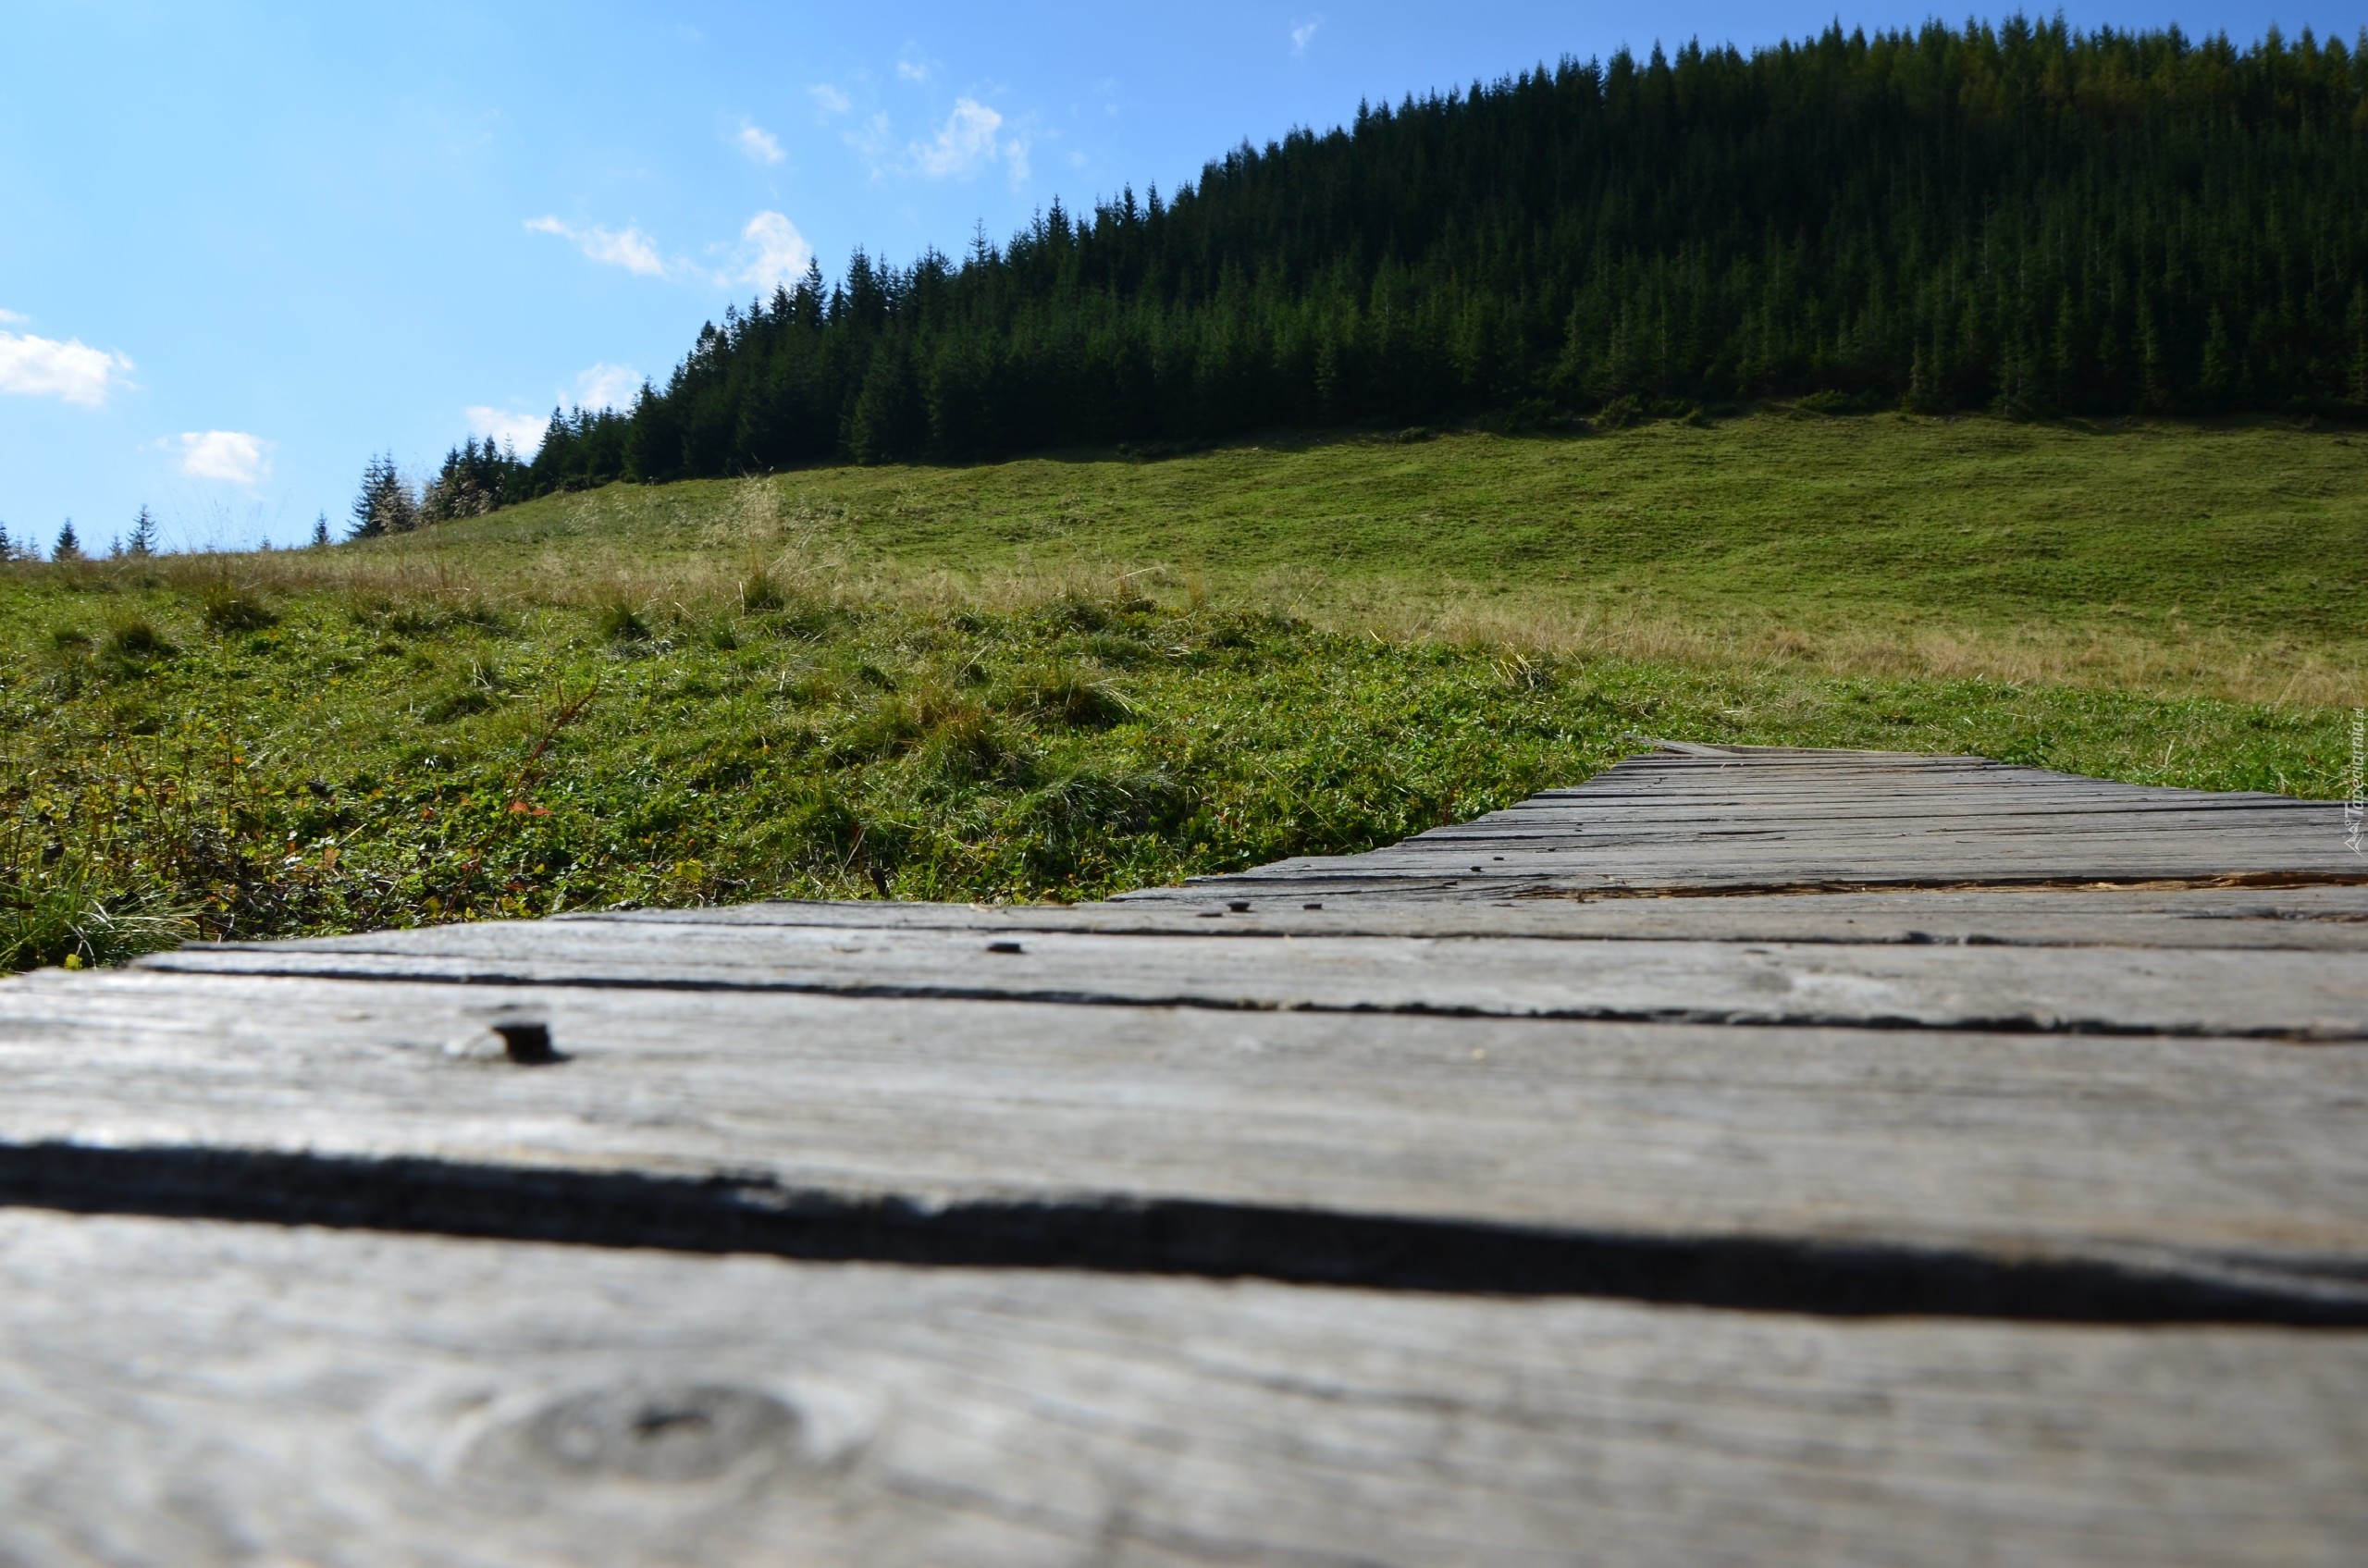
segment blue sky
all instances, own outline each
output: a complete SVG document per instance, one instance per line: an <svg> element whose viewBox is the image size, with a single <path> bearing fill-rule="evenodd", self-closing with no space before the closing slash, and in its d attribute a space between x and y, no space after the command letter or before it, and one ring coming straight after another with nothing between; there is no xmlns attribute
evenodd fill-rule
<svg viewBox="0 0 2368 1568"><path fill-rule="evenodd" d="M1915 25L1929 8L1905 4L1347 4L897 6L536 4L76 4L9 0L0 31L0 525L46 544L66 516L100 545L149 504L174 549L299 541L321 510L340 525L364 461L382 449L418 471L473 431L532 436L555 402L624 399L642 375L661 379L706 321L815 254L834 274L856 244L899 262L929 244L957 254L980 222L999 241L1056 195L1079 207L1130 180L1170 188L1229 145L1349 118L1359 102L1493 77L1542 61L1698 37L1755 46L1823 27ZM2165 3L2070 6L2075 25L2180 26L2251 39L2272 22L2353 37L2368 8Z"/></svg>

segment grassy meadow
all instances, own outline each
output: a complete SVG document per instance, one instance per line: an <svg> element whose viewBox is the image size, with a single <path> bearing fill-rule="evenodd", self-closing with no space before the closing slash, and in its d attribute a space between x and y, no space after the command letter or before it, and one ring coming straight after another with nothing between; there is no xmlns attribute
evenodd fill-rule
<svg viewBox="0 0 2368 1568"><path fill-rule="evenodd" d="M1733 420L1552 438L1417 432L1168 453L1077 454L978 468L850 468L563 496L390 540L315 549L0 569L0 969L108 961L193 935L261 936L771 895L1075 899L1300 853L1354 851L1583 778L1653 737L1966 752L2141 782L2332 796L2343 788L2350 707L2368 685L2368 440L2288 426L2047 426L1768 411Z"/></svg>

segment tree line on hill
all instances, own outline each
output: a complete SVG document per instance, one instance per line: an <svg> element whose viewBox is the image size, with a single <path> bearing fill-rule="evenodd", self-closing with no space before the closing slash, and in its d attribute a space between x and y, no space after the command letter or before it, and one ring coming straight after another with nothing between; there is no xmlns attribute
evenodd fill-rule
<svg viewBox="0 0 2368 1568"><path fill-rule="evenodd" d="M114 536L99 558L110 561L142 561L166 552L160 524L148 506L142 504L127 532ZM65 520L50 549L47 560L62 564L94 560L92 552L85 549L71 517ZM36 540L29 536L13 536L4 523L0 525L0 564L18 562L33 562L44 559ZM326 512L316 517L308 543L311 548L327 548L335 542ZM274 548L266 539L256 548L266 551Z"/></svg>
<svg viewBox="0 0 2368 1568"><path fill-rule="evenodd" d="M105 552L107 559L145 559L160 552L159 525L148 506L141 505L128 534L116 536ZM91 559L70 517L65 520L51 548L49 560L68 563ZM42 559L37 543L31 537L13 537L4 524L0 525L0 563L20 561L31 562Z"/></svg>
<svg viewBox="0 0 2368 1568"><path fill-rule="evenodd" d="M901 268L857 252L835 284L818 269L707 327L663 387L646 387L630 409L558 411L531 462L472 442L450 455L410 522L610 481L746 474L823 461L969 461L1068 444L1206 439L1262 426L1426 423L1499 412L1517 423L1808 394L1833 405L2008 414L2368 411L2368 45L2270 34L2252 47L2168 31L2086 33L2016 18L2001 24L1820 37L1745 55L1729 46L1570 61L1465 91L1361 108L1351 126L1238 149L1167 196L1128 189L1081 215L1055 204L1000 249L980 235L958 263L932 251Z"/></svg>

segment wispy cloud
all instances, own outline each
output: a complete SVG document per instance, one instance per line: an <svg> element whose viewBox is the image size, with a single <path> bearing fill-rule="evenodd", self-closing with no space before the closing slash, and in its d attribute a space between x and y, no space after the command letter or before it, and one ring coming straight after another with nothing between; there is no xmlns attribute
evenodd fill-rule
<svg viewBox="0 0 2368 1568"><path fill-rule="evenodd" d="M787 156L775 135L750 122L744 122L734 140L741 153L754 162L766 165L778 165Z"/></svg>
<svg viewBox="0 0 2368 1568"><path fill-rule="evenodd" d="M669 266L660 255L651 238L632 226L617 232L597 225L579 229L549 216L527 220L525 226L531 231L554 235L573 242L586 257L604 264L619 265L636 275L661 278L668 276Z"/></svg>
<svg viewBox="0 0 2368 1568"><path fill-rule="evenodd" d="M782 213L762 210L744 227L738 269L733 280L756 284L761 288L794 283L806 270L815 253L794 224Z"/></svg>
<svg viewBox="0 0 2368 1568"><path fill-rule="evenodd" d="M213 430L202 432L184 432L178 437L181 472L190 476L252 486L269 476L270 467L269 451L273 443L246 432Z"/></svg>
<svg viewBox="0 0 2368 1568"><path fill-rule="evenodd" d="M873 179L879 179L895 167L900 156L891 117L885 113L874 112L841 134L843 142L863 161Z"/></svg>
<svg viewBox="0 0 2368 1568"><path fill-rule="evenodd" d="M901 80L917 84L925 83L931 80L934 73L933 63L919 56L911 44L907 46L894 67L896 76Z"/></svg>
<svg viewBox="0 0 2368 1568"><path fill-rule="evenodd" d="M915 169L931 179L966 178L1001 160L1017 184L1024 180L1029 173L1029 142L1002 133L1005 121L997 111L967 96L958 98L944 125L930 142L913 143L907 151Z"/></svg>
<svg viewBox="0 0 2368 1568"><path fill-rule="evenodd" d="M28 322L30 317L6 309L0 309L0 323L18 324Z"/></svg>
<svg viewBox="0 0 2368 1568"><path fill-rule="evenodd" d="M844 116L855 107L851 96L836 87L827 84L818 84L808 89L809 95L822 114L829 117Z"/></svg>
<svg viewBox="0 0 2368 1568"><path fill-rule="evenodd" d="M31 396L51 396L81 407L101 408L111 392L123 386L134 364L123 354L91 347L78 340L58 340L33 335L0 331L0 392ZM22 317L8 314L6 320L22 321Z"/></svg>
<svg viewBox="0 0 2368 1568"><path fill-rule="evenodd" d="M1324 19L1320 16L1295 26L1290 31L1291 48L1290 52L1293 57L1303 56L1310 43L1323 24Z"/></svg>
<svg viewBox="0 0 2368 1568"><path fill-rule="evenodd" d="M625 408L631 404L643 381L641 372L623 364L603 362L593 364L576 377L575 404L586 409Z"/></svg>
<svg viewBox="0 0 2368 1568"><path fill-rule="evenodd" d="M530 458L540 446L549 424L548 416L513 412L487 405L475 405L462 410L472 434L499 441L512 448L521 455Z"/></svg>

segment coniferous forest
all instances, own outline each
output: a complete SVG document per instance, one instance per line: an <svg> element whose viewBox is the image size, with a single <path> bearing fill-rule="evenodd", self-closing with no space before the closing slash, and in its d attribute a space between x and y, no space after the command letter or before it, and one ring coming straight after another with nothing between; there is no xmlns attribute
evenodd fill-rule
<svg viewBox="0 0 2368 1568"><path fill-rule="evenodd" d="M1820 393L1834 404L2050 414L2368 410L2368 45L2270 36L2251 47L2164 33L2081 32L2021 19L1872 36L1840 32L1750 54L1703 46L1555 67L1454 93L1361 108L1352 126L1231 152L1178 191L1127 191L1082 214L1054 205L999 250L981 237L959 261L931 253L903 267L857 253L834 284L819 271L703 328L685 361L630 410L561 413L531 462L467 476L490 502L607 481L745 474L821 461L967 461L1077 443L1197 440L1264 426L1406 425L1497 413L1519 421Z"/></svg>

